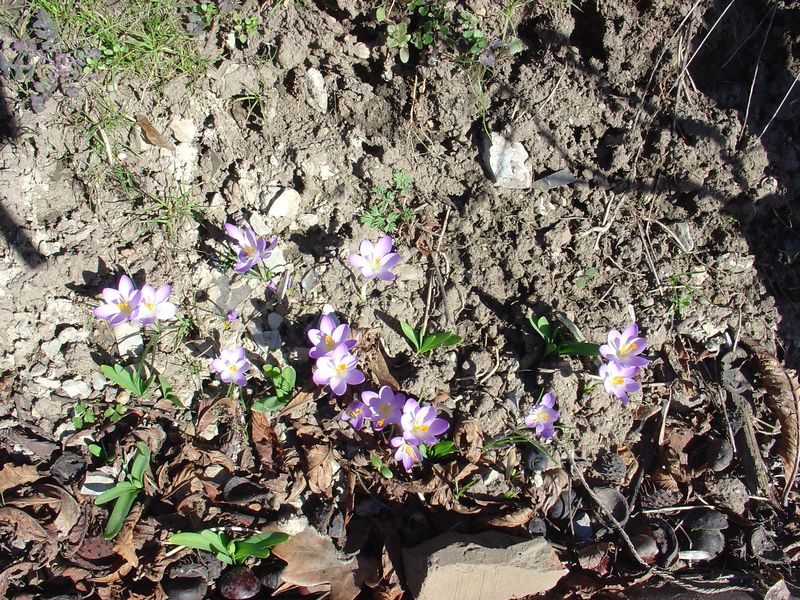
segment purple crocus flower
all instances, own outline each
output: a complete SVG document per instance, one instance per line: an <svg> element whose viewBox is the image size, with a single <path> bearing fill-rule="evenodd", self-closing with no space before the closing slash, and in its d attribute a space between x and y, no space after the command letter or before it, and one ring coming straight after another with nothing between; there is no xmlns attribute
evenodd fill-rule
<svg viewBox="0 0 800 600"><path fill-rule="evenodd" d="M600 346L599 350L602 356L607 360L628 367L642 367L647 365L650 361L646 358L640 355L646 348L648 344L647 340L639 336L638 326L635 323L628 326L622 333L613 329L608 333L608 343Z"/></svg>
<svg viewBox="0 0 800 600"><path fill-rule="evenodd" d="M449 427L449 423L445 420L436 417L436 409L432 406L421 407L415 399L409 397L404 404L401 419L401 423L403 430L403 436L409 444L416 445L422 444L430 445L437 442L437 436L445 432Z"/></svg>
<svg viewBox="0 0 800 600"><path fill-rule="evenodd" d="M246 385L247 380L244 374L250 369L250 364L245 355L245 351L243 347L235 347L230 349L223 349L218 357L211 361L211 367L215 372L219 373L223 382L228 383L233 383L239 386Z"/></svg>
<svg viewBox="0 0 800 600"><path fill-rule="evenodd" d="M395 460L402 463L406 471L411 471L414 465L422 462L422 456L417 446L409 442L402 435L391 439L390 444L397 449L394 456Z"/></svg>
<svg viewBox="0 0 800 600"><path fill-rule="evenodd" d="M101 293L106 304L96 307L93 311L93 315L98 318L107 321L110 325L115 326L130 320L133 312L140 302L141 294L135 287L131 279L126 275L121 275L117 288L104 288Z"/></svg>
<svg viewBox="0 0 800 600"><path fill-rule="evenodd" d="M231 310L226 313L225 317L227 323L231 323L235 322L238 318L238 312L235 310Z"/></svg>
<svg viewBox="0 0 800 600"><path fill-rule="evenodd" d="M354 429L359 430L363 427L364 423L368 419L370 412L367 406L361 401L353 400L341 414L340 416L342 420L349 421Z"/></svg>
<svg viewBox="0 0 800 600"><path fill-rule="evenodd" d="M629 402L628 394L639 391L642 387L632 379L639 371L638 367L632 367L624 366L611 362L600 367L599 374L603 380L605 389L608 394L615 396L625 405Z"/></svg>
<svg viewBox="0 0 800 600"><path fill-rule="evenodd" d="M270 237L268 244L265 238L256 235L254 231L250 228L242 229L226 222L225 227L227 235L234 240L232 247L237 257L237 261L234 266L234 270L238 273L244 273L248 271L256 265L270 256L270 252L277 244L277 238L274 236Z"/></svg>
<svg viewBox="0 0 800 600"><path fill-rule="evenodd" d="M390 386L382 386L377 393L370 391L365 391L360 394L362 400L371 412L371 420L373 431L380 431L391 425L400 424L403 411L403 407L406 400L405 396L399 393L395 393Z"/></svg>
<svg viewBox="0 0 800 600"><path fill-rule="evenodd" d="M357 385L364 382L365 378L364 373L357 369L358 357L351 354L345 345L340 345L329 355L320 357L317 361L315 370L313 374L313 381L319 385L329 385L333 394L339 396L344 394L348 385Z"/></svg>
<svg viewBox="0 0 800 600"><path fill-rule="evenodd" d="M351 265L359 270L366 280L377 278L388 281L394 280L396 276L390 271L400 260L400 254L391 252L393 243L392 238L388 235L381 238L374 244L368 240L363 240L360 245L358 254L354 253L349 255L348 260Z"/></svg>
<svg viewBox="0 0 800 600"><path fill-rule="evenodd" d="M346 324L342 324L337 326L333 318L328 315L323 315L320 320L319 325L319 329L310 329L308 333L308 338L314 346L309 353L310 357L316 359L321 357L330 355L338 346L343 345L348 350L352 349L356 344L356 340L349 339L350 333L350 327Z"/></svg>
<svg viewBox="0 0 800 600"><path fill-rule="evenodd" d="M554 409L555 398L554 394L547 392L537 404L531 407L530 412L524 419L525 426L530 427L535 427L537 435L545 439L553 438L554 430L554 423L560 416L560 412Z"/></svg>
<svg viewBox="0 0 800 600"><path fill-rule="evenodd" d="M150 285L146 284L142 288L140 292L140 300L137 306L132 313L131 320L148 326L158 320L168 320L174 318L177 312L177 306L167 300L172 292L172 288L169 284L161 286L157 289Z"/></svg>

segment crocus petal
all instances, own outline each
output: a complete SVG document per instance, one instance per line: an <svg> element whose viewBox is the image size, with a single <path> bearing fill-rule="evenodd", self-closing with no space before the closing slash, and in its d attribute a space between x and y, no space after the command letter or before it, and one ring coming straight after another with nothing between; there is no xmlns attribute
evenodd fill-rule
<svg viewBox="0 0 800 600"><path fill-rule="evenodd" d="M429 425L428 433L434 436L440 435L449 429L449 424L446 420L437 418Z"/></svg>
<svg viewBox="0 0 800 600"><path fill-rule="evenodd" d="M334 395L339 396L343 395L346 391L347 385L344 379L340 377L332 377L329 382L330 387L331 391Z"/></svg>
<svg viewBox="0 0 800 600"><path fill-rule="evenodd" d="M163 285L158 288L155 293L155 299L157 303L164 302L168 299L172 292L172 286L168 284L167 285Z"/></svg>
<svg viewBox="0 0 800 600"><path fill-rule="evenodd" d="M173 318L177 313L177 306L171 303L165 302L156 306L155 313L156 318L160 320L168 320Z"/></svg>
<svg viewBox="0 0 800 600"><path fill-rule="evenodd" d="M239 386L245 386L247 382L247 380L244 374L240 372L236 372L231 379L233 383Z"/></svg>
<svg viewBox="0 0 800 600"><path fill-rule="evenodd" d="M342 378L347 384L352 385L359 385L365 381L365 377L364 373L358 370L349 370L344 373Z"/></svg>
<svg viewBox="0 0 800 600"><path fill-rule="evenodd" d="M360 243L359 248L359 253L362 257L367 258L367 257L372 258L375 254L373 245L371 241L365 239Z"/></svg>
<svg viewBox="0 0 800 600"><path fill-rule="evenodd" d="M130 295L130 293L136 289L131 279L126 275L121 275L118 286L119 291L126 296Z"/></svg>
<svg viewBox="0 0 800 600"><path fill-rule="evenodd" d="M330 376L321 369L318 369L313 372L312 377L313 381L318 385L323 386L329 382Z"/></svg>
<svg viewBox="0 0 800 600"><path fill-rule="evenodd" d="M390 253L381 260L381 264L383 268L387 270L392 268L400 262L401 258L400 254L394 253Z"/></svg>
<svg viewBox="0 0 800 600"><path fill-rule="evenodd" d="M101 319L106 320L110 319L120 314L120 310L118 308L115 304L107 304L96 307L92 312L94 316Z"/></svg>
<svg viewBox="0 0 800 600"><path fill-rule="evenodd" d="M371 264L362 256L358 254L350 254L348 257L348 261L350 265L363 272L366 270L371 272Z"/></svg>
<svg viewBox="0 0 800 600"><path fill-rule="evenodd" d="M387 235L382 237L378 240L374 246L374 252L376 256L384 257L391 252L393 241L390 236ZM380 261L383 263L384 261Z"/></svg>
<svg viewBox="0 0 800 600"><path fill-rule="evenodd" d="M390 271L386 270L382 271L376 275L377 278L386 281L392 281L396 279L396 275Z"/></svg>
<svg viewBox="0 0 800 600"><path fill-rule="evenodd" d="M623 331L621 336L623 340L630 340L638 336L638 327L636 323L634 323L627 326Z"/></svg>
<svg viewBox="0 0 800 600"><path fill-rule="evenodd" d="M326 314L321 317L319 323L319 330L326 335L331 335L336 328L336 324L334 320L330 315Z"/></svg>

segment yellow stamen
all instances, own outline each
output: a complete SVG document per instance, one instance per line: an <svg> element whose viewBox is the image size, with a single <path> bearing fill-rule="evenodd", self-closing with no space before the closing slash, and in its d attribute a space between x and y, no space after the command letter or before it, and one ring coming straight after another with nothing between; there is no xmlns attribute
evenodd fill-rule
<svg viewBox="0 0 800 600"><path fill-rule="evenodd" d="M624 378L620 376L618 376L611 379L612 383L617 386L622 386L624 383Z"/></svg>
<svg viewBox="0 0 800 600"><path fill-rule="evenodd" d="M145 302L145 306L147 307L149 311L154 312L154 303L150 302Z"/></svg>
<svg viewBox="0 0 800 600"><path fill-rule="evenodd" d="M336 372L341 375L347 371L347 366L343 363L341 363L335 366L335 368Z"/></svg>
<svg viewBox="0 0 800 600"><path fill-rule="evenodd" d="M230 372L234 373L238 371L238 366L234 364L230 364L229 367Z"/></svg>
<svg viewBox="0 0 800 600"><path fill-rule="evenodd" d="M385 404L381 405L379 410L380 414L387 417L389 416L391 412L391 408L389 405Z"/></svg>
<svg viewBox="0 0 800 600"><path fill-rule="evenodd" d="M130 310L130 306L128 302L127 301L123 301L116 304L116 305L119 310L123 312L127 312Z"/></svg>
<svg viewBox="0 0 800 600"><path fill-rule="evenodd" d="M330 335L326 335L324 339L324 342L326 346L331 346L333 345L333 341L331 336Z"/></svg>
<svg viewBox="0 0 800 600"><path fill-rule="evenodd" d="M253 256L255 253L255 248L254 248L250 246L244 246L242 249L244 253L248 255L249 256Z"/></svg>

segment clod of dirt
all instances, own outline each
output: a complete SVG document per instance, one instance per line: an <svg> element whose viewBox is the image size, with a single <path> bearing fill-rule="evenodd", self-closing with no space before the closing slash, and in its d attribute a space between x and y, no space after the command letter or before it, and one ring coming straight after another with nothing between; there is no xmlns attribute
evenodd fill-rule
<svg viewBox="0 0 800 600"><path fill-rule="evenodd" d="M65 452L58 457L51 468L51 472L54 478L60 483L65 485L78 481L86 468L86 464L83 458L78 454L71 452Z"/></svg>
<svg viewBox="0 0 800 600"><path fill-rule="evenodd" d="M721 553L725 545L725 539L720 530L697 530L692 533L691 537L693 549L706 552L710 561Z"/></svg>
<svg viewBox="0 0 800 600"><path fill-rule="evenodd" d="M264 498L269 495L267 491L246 479L242 477L234 476L225 485L223 492L225 500L232 503L243 504L253 502Z"/></svg>
<svg viewBox="0 0 800 600"><path fill-rule="evenodd" d="M262 585L261 582L250 569L244 566L238 566L230 569L224 573L219 583L219 594L226 600L246 600L255 596L260 590Z"/></svg>
<svg viewBox="0 0 800 600"><path fill-rule="evenodd" d="M728 439L713 437L709 439L706 451L706 461L710 469L716 472L721 472L728 468L733 459L733 448Z"/></svg>
<svg viewBox="0 0 800 600"><path fill-rule="evenodd" d="M537 594L551 589L567 572L550 545L542 537L526 540L491 531L475 535L449 533L441 535L418 546L403 551L404 562L409 588L416 600L503 600Z"/></svg>
<svg viewBox="0 0 800 600"><path fill-rule="evenodd" d="M545 521L539 517L532 519L528 525L528 530L532 537L543 537L546 533L547 527Z"/></svg>
<svg viewBox="0 0 800 600"><path fill-rule="evenodd" d="M685 527L695 530L723 530L728 528L728 521L727 516L720 512L712 509L701 509L690 516L685 522Z"/></svg>
<svg viewBox="0 0 800 600"><path fill-rule="evenodd" d="M740 480L733 477L724 477L717 479L707 479L705 483L710 499L714 500L717 505L727 509L737 514L743 514L745 509L745 505L749 497L745 484Z"/></svg>

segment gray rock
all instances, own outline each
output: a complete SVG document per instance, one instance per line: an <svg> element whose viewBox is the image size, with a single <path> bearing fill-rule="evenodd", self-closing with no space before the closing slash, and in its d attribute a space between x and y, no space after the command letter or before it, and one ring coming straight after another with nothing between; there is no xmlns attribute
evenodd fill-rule
<svg viewBox="0 0 800 600"><path fill-rule="evenodd" d="M306 73L308 84L308 89L309 93L306 98L307 103L312 107L322 113L326 113L328 109L328 96L327 87L323 76L320 71L312 67L308 69Z"/></svg>
<svg viewBox="0 0 800 600"><path fill-rule="evenodd" d="M486 166L489 170L496 185L500 187L515 189L527 189L531 187L532 181L532 171L529 160L529 155L521 143L508 140L498 133L492 133L490 137L484 139L483 158Z"/></svg>
<svg viewBox="0 0 800 600"><path fill-rule="evenodd" d="M117 341L118 353L121 358L133 358L139 356L143 350L144 344L141 332L141 327L129 322L127 322L113 328L113 332Z"/></svg>
<svg viewBox="0 0 800 600"><path fill-rule="evenodd" d="M83 381L78 379L71 379L63 382L62 381L61 388L68 397L72 398L87 399L91 392L91 387Z"/></svg>
<svg viewBox="0 0 800 600"><path fill-rule="evenodd" d="M542 538L526 540L491 531L475 535L448 533L436 537L418 546L403 550L404 562L409 588L416 600L507 600L508 598L539 594L552 588L567 572L548 542Z"/></svg>
<svg viewBox="0 0 800 600"><path fill-rule="evenodd" d="M267 321L268 327L272 330L278 330L283 322L284 320L284 316L276 312L270 312L267 317Z"/></svg>
<svg viewBox="0 0 800 600"><path fill-rule="evenodd" d="M301 282L302 287L305 292L310 292L317 286L319 282L315 272L312 268L303 278Z"/></svg>

